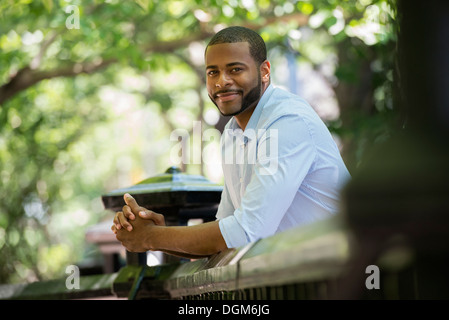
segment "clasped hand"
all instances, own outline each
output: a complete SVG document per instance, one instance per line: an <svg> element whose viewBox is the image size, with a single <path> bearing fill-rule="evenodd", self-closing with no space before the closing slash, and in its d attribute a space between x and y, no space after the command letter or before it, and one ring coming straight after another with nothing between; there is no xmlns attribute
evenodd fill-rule
<svg viewBox="0 0 449 320"><path fill-rule="evenodd" d="M144 252L152 249L151 242L151 229L157 226L165 226L165 220L163 215L154 212L138 205L135 199L127 193L123 196L126 204L122 209L122 211L117 212L113 220L113 224L111 228L116 237L129 252Z"/></svg>

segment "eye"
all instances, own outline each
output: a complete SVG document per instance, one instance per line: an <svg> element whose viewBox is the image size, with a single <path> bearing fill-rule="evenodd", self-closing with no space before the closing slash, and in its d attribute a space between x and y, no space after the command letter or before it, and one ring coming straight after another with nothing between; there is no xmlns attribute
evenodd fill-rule
<svg viewBox="0 0 449 320"><path fill-rule="evenodd" d="M213 76L217 74L218 73L217 70L211 70L207 72L208 77L209 76Z"/></svg>
<svg viewBox="0 0 449 320"><path fill-rule="evenodd" d="M232 74L233 73L237 73L243 70L243 69L239 67L235 67L231 69Z"/></svg>

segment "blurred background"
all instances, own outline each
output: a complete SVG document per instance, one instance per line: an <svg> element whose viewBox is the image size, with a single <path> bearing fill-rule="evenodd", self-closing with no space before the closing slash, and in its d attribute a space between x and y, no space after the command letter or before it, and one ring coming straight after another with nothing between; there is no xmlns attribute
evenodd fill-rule
<svg viewBox="0 0 449 320"><path fill-rule="evenodd" d="M211 36L225 26L242 25L258 31L266 42L272 69L272 83L306 98L328 126L339 146L349 170L353 173L362 163L368 146L382 142L403 125L401 114L395 109L393 81L396 76L396 6L393 0L309 0L305 1L233 0L204 1L200 0L167 1L133 0L0 0L0 284L52 279L64 276L66 265L92 262L99 257L98 248L86 241L86 230L102 221L112 221L113 213L104 209L100 196L112 190L130 186L166 170L169 166L176 165L191 174L201 174L213 182L222 183L221 167L216 158L219 154L218 139L208 138L200 144L193 143L202 139L194 128L195 121L201 121L201 131L212 129L222 130L228 118L222 118L209 99L205 88L204 49ZM207 148L200 163L175 163L178 142L170 136L175 130L188 133L192 152L197 153Z"/></svg>

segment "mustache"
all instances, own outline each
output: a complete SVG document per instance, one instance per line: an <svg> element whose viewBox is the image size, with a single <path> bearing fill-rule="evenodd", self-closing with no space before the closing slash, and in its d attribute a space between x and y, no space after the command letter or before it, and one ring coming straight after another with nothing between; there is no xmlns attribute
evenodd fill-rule
<svg viewBox="0 0 449 320"><path fill-rule="evenodd" d="M243 90L231 90L227 89L229 90L222 90L218 91L213 94L213 98L215 99L217 98L219 94L232 93L243 94Z"/></svg>

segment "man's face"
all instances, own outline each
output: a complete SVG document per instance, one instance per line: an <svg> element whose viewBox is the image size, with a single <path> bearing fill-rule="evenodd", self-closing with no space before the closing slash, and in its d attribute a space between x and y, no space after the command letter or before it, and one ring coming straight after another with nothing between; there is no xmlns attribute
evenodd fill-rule
<svg viewBox="0 0 449 320"><path fill-rule="evenodd" d="M206 61L206 68L207 88L209 97L223 115L228 116L232 116L237 115L248 109L255 107L261 96L262 92L261 72L259 66L257 66L249 51L249 45L246 41L245 42L231 43L216 44L207 48L205 59Z"/></svg>

